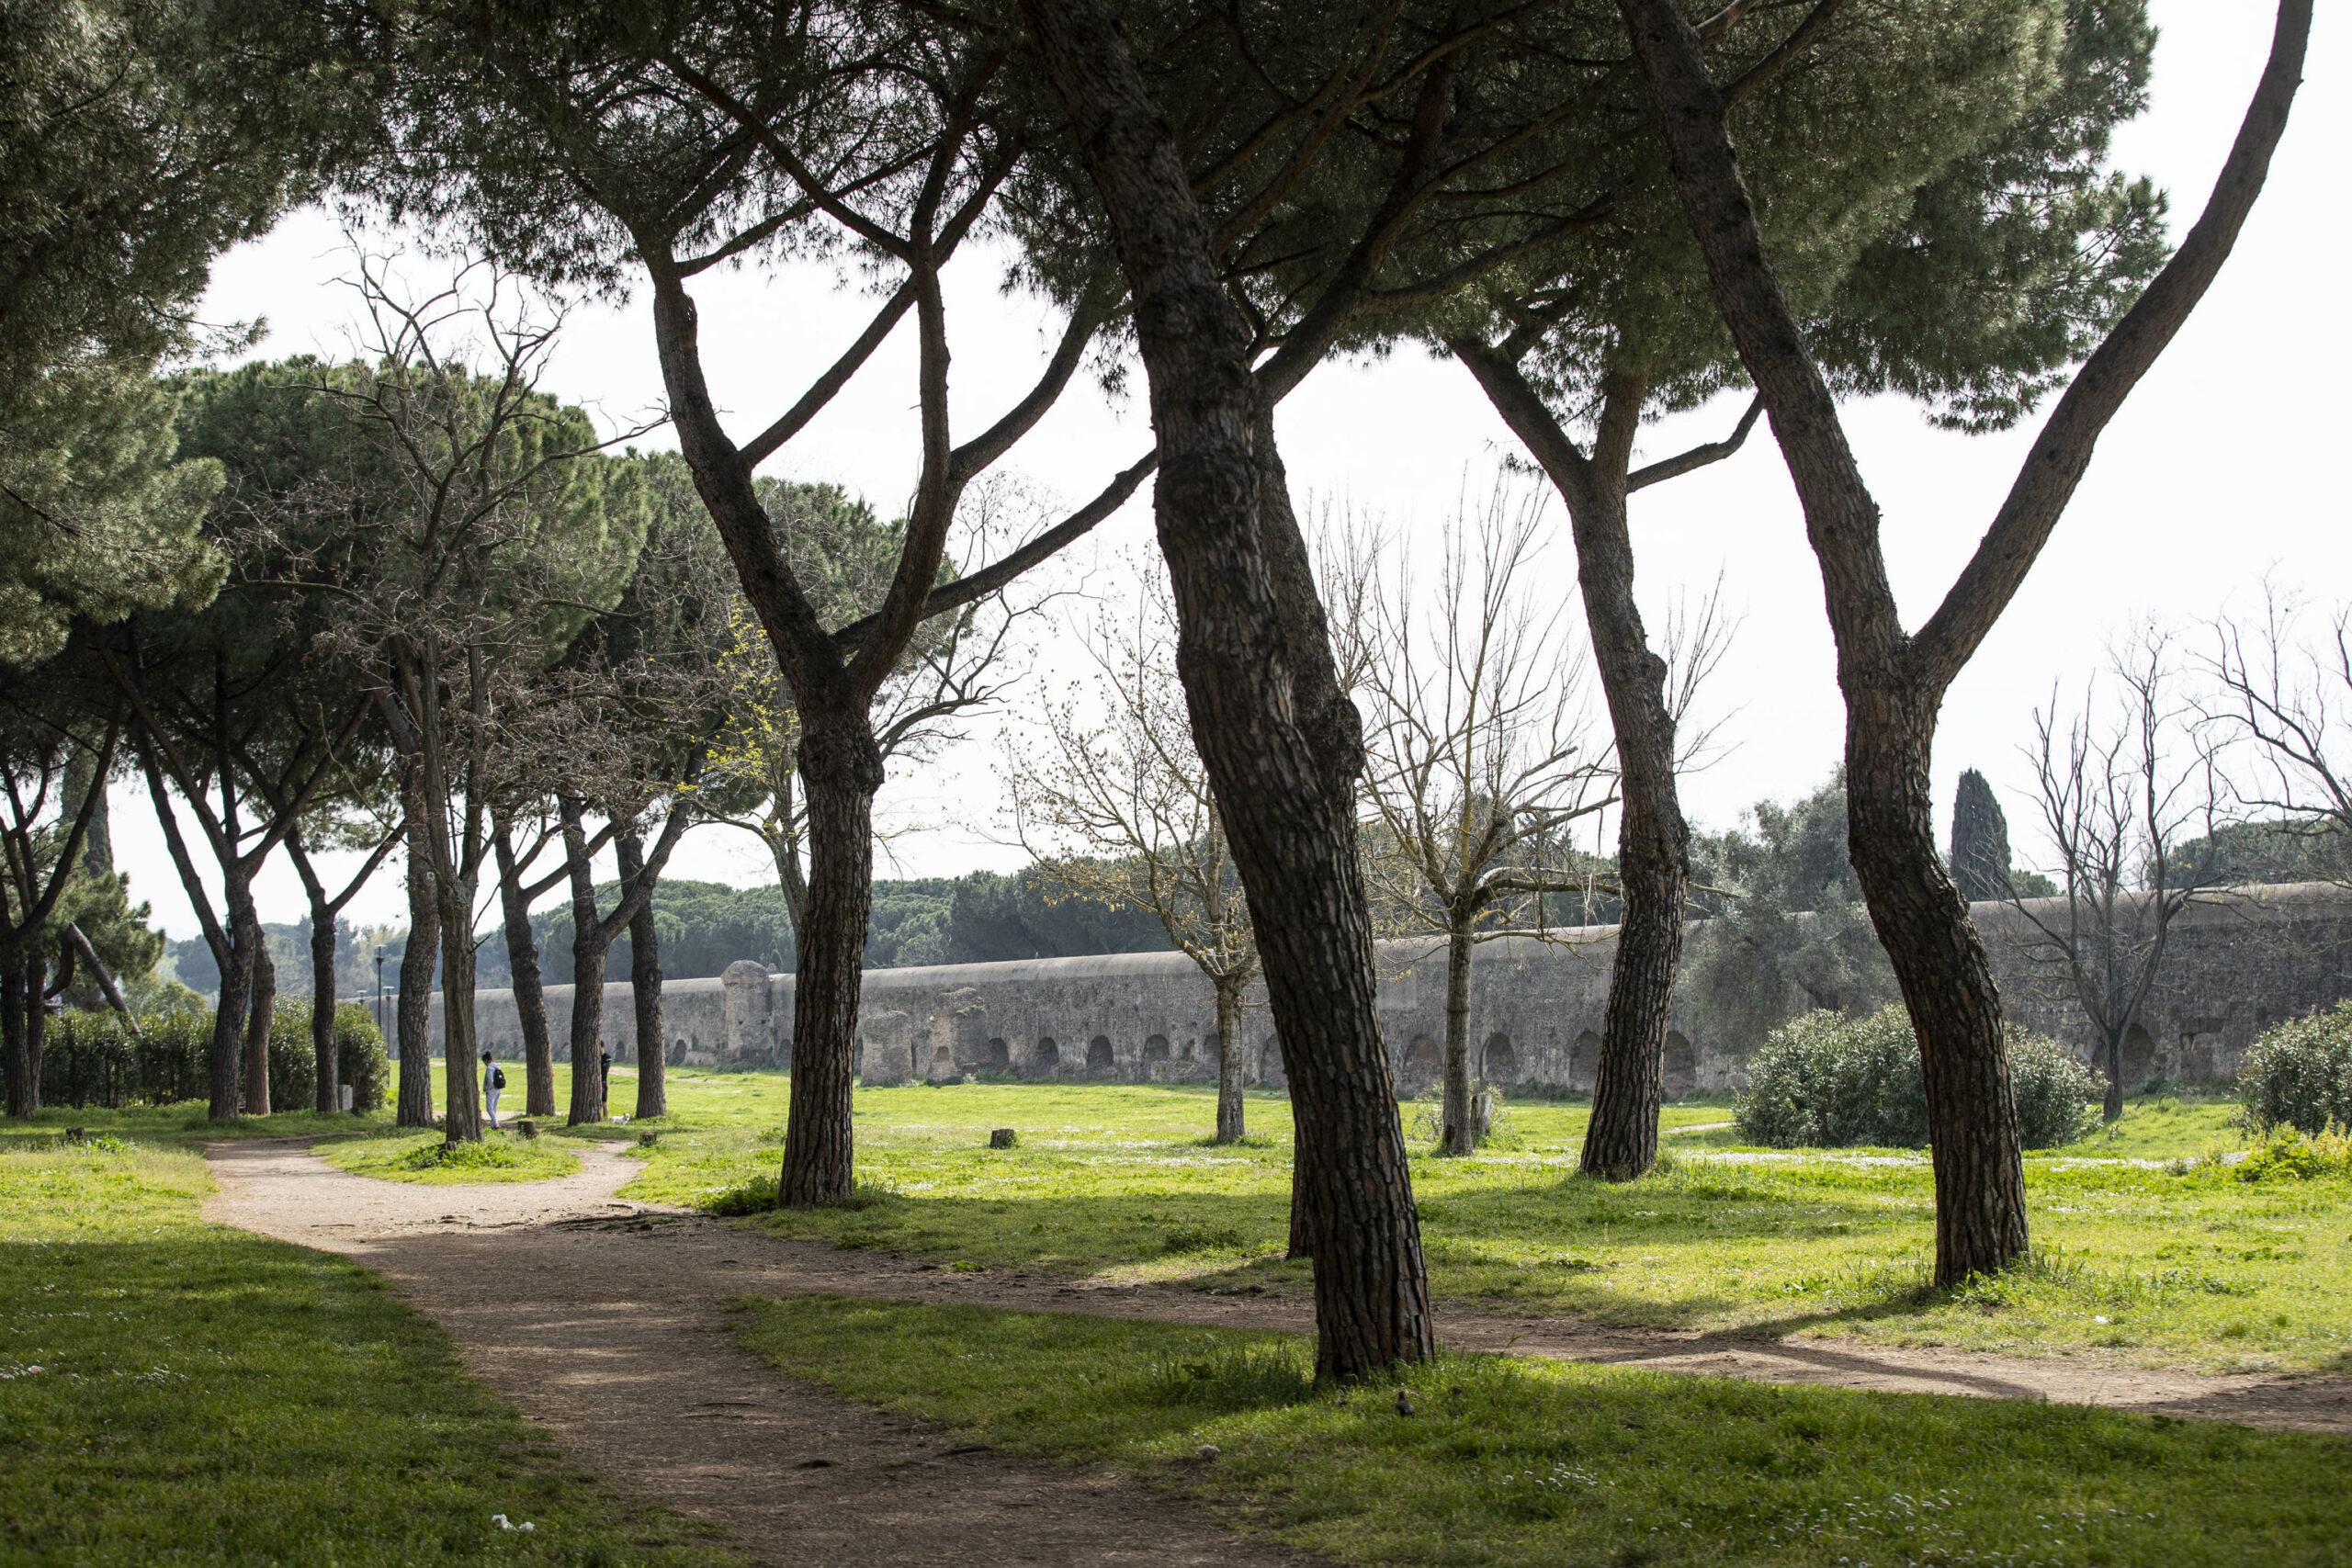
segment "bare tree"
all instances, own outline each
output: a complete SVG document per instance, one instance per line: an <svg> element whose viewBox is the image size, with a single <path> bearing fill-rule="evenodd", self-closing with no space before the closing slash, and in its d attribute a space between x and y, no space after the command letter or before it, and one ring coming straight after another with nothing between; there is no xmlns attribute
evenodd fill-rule
<svg viewBox="0 0 2352 1568"><path fill-rule="evenodd" d="M1920 1043L1928 1105L1938 1213L1935 1280L1946 1286L2014 1262L2029 1247L2019 1135L1997 988L1982 942L1938 852L1927 765L1944 695L2014 598L2086 471L2098 437L2211 286L2259 195L2299 86L2312 16L2311 0L2281 0L2268 60L2207 208L2169 262L2092 350L2045 420L2010 490L1943 602L1917 631L1904 626L1883 553L1880 508L1850 446L1833 390L1778 275L1729 127L1735 89L1716 82L1704 39L1673 0L1618 0L1670 162L1674 186L1723 316L1767 412L1797 490L1824 583L1846 705L1850 849L1871 915L1901 983Z"/></svg>
<svg viewBox="0 0 2352 1568"><path fill-rule="evenodd" d="M2106 682L2093 681L2073 719L2061 721L2056 698L2035 714L2036 740L2030 750L2041 828L2052 859L2046 869L2060 885L2056 900L2024 897L2012 885L2004 895L2018 917L2026 954L2074 998L2092 1029L2106 1080L2105 1118L2111 1122L2122 1113L2125 1042L2141 1021L2177 919L2192 905L2224 902L2219 778L2211 730L2181 697L2172 635L2150 624L2110 658Z"/></svg>
<svg viewBox="0 0 2352 1568"><path fill-rule="evenodd" d="M1035 858L1042 874L1069 896L1150 913L1209 982L1215 996L1218 1075L1216 1141L1237 1142L1245 1132L1243 1090L1248 1059L1241 1023L1244 993L1260 970L1250 913L1205 767L1192 744L1182 690L1175 672L1175 618L1163 575L1150 569L1130 615L1100 617L1086 645L1096 667L1087 705L1071 698L1047 706L1041 717L1042 745L1008 744L1012 826L1018 841Z"/></svg>
<svg viewBox="0 0 2352 1568"><path fill-rule="evenodd" d="M1428 933L1445 943L1447 983L1441 1153L1464 1156L1476 1148L1469 1018L1472 964L1476 945L1527 929L1543 930L1544 895L1584 891L1584 876L1569 863L1569 825L1616 802L1615 757L1605 728L1595 724L1579 625L1561 599L1541 607L1529 578L1542 570L1543 499L1536 491L1515 496L1500 483L1476 510L1449 523L1443 532L1436 592L1422 593L1401 550L1389 571L1376 558L1358 563L1370 592L1326 591L1334 604L1363 606L1365 619L1334 625L1341 667L1358 672L1353 694L1365 712L1367 877L1374 911L1390 929Z"/></svg>
<svg viewBox="0 0 2352 1568"><path fill-rule="evenodd" d="M2236 811L2272 818L2312 843L2314 852L2301 858L2334 880L2352 885L2352 605L2341 604L2321 615L2275 585L2267 585L2260 614L2250 620L2224 615L2212 622L2211 649L2199 660L2211 691L2201 709L2208 723L2244 742L2245 765L2233 771L2230 790Z"/></svg>

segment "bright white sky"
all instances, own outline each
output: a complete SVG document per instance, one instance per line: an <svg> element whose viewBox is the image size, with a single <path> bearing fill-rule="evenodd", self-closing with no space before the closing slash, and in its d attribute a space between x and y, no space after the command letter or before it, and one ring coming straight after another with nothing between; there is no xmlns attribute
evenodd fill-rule
<svg viewBox="0 0 2352 1568"><path fill-rule="evenodd" d="M2214 290L2109 432L2087 479L2024 591L1950 695L1935 761L1943 801L1962 767L1982 768L2003 793L2022 860L2033 852L2020 744L2054 680L2077 689L2117 629L2148 613L2190 624L2257 593L2264 575L2324 600L2352 581L2352 513L2332 457L2342 439L2332 373L2352 356L2352 328L2333 276L2352 236L2335 148L2352 145L2344 86L2352 76L2352 22L2330 6L2320 17L2303 91L2264 198ZM1780 457L1763 425L1738 457L1637 497L1634 518L1644 601L1654 615L1679 590L1702 594L1721 572L1743 628L1709 698L1731 717L1728 758L1688 784L1685 799L1702 827L1727 827L1753 801L1801 794L1827 777L1841 752L1842 717L1817 575ZM1419 548L1515 444L1459 368L1404 352L1379 363L1329 365L1282 408L1279 436L1301 504L1328 499L1381 517ZM1925 617L1973 547L2012 476L2028 434L1975 439L1929 430L1905 404L1883 400L1850 410L1849 427L1886 512L1886 550L1909 623ZM2201 208L2267 47L2269 6L2161 0L2154 110L2119 139L2120 166L2156 177L2184 224ZM865 319L826 268L731 274L700 289L705 351L713 384L743 434L771 420ZM351 295L333 283L347 267L333 221L308 212L221 260L203 310L209 321L265 319L264 355L345 352ZM975 740L886 787L884 815L899 827L877 874L947 874L1021 862L1001 839L994 744ZM838 481L893 506L911 486L913 351L907 329L768 471ZM975 430L1026 387L1059 324L1031 301L1000 293L1001 258L966 256L949 303L959 432ZM1078 388L1014 454L1012 469L1074 505L1148 445L1140 377L1123 403ZM647 310L637 302L576 311L546 384L618 423L662 401ZM118 786L114 833L119 862L175 937L197 929L141 795ZM670 874L749 885L773 876L763 851L734 830L705 827L685 840ZM1653 430L1645 449L1659 457L1727 432L1741 404L1729 400ZM1147 489L1073 565L1151 547ZM405 920L398 861L390 863L348 912L361 925ZM258 887L265 919L299 919L304 904L291 868L277 865ZM1015 709L1068 678L1069 667L1047 647ZM1548 561L1555 592L1574 598L1573 562L1563 543Z"/></svg>

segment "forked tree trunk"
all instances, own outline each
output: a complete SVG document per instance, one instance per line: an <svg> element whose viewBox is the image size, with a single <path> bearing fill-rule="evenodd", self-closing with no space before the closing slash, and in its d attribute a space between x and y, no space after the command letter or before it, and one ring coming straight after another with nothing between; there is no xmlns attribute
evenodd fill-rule
<svg viewBox="0 0 2352 1568"><path fill-rule="evenodd" d="M1465 1156L1476 1152L1476 1134L1473 1124L1472 1083L1469 1041L1469 995L1473 953L1472 934L1466 920L1458 919L1448 938L1445 1041L1442 1072L1441 1155Z"/></svg>
<svg viewBox="0 0 2352 1568"><path fill-rule="evenodd" d="M1218 1087L1216 1141L1220 1145L1237 1142L1245 1135L1245 1104L1243 1093L1247 1058L1241 1036L1241 987L1227 979L1215 982L1216 1009L1219 1045Z"/></svg>
<svg viewBox="0 0 2352 1568"><path fill-rule="evenodd" d="M1917 1035L1925 1082L1937 1208L1936 1284L1952 1286L1975 1274L1998 1270L2023 1255L2029 1246L2019 1135L1998 993L1984 945L1936 845L1929 780L1934 707L1892 698L1873 705L1857 693L1849 703L1848 768L1849 852L1877 932L1889 956Z"/></svg>
<svg viewBox="0 0 2352 1568"><path fill-rule="evenodd" d="M808 809L809 856L804 923L797 932L791 1076L786 1147L779 1178L778 1201L782 1206L819 1205L845 1200L854 1190L854 1055L871 896L871 807L883 775L879 752L862 713L822 726L809 719L802 736L800 767Z"/></svg>
<svg viewBox="0 0 2352 1568"><path fill-rule="evenodd" d="M340 1110L339 1065L334 1022L336 1002L335 963L338 943L335 918L321 900L312 899L311 956L313 980L311 1016L311 1030L314 1058L314 1109L321 1114L334 1114Z"/></svg>
<svg viewBox="0 0 2352 1568"><path fill-rule="evenodd" d="M1198 749L1219 802L1250 905L1298 1123L1298 1172L1315 1261L1318 1378L1353 1380L1434 1352L1425 1270L1394 1088L1379 1028L1369 921L1358 856L1353 784L1362 759L1360 720L1340 694L1305 543L1290 513L1268 409L1250 367L1250 330L1225 292L1172 132L1154 104L1109 12L1087 0L1023 0L1023 12L1109 218L1133 303L1160 452L1155 514L1179 612L1178 663Z"/></svg>
<svg viewBox="0 0 2352 1568"><path fill-rule="evenodd" d="M482 1139L482 1107L479 1081L480 1065L475 1023L475 948L471 926L472 887L445 889L439 900L442 957L443 1038L445 1070L444 1142L474 1143Z"/></svg>
<svg viewBox="0 0 2352 1568"><path fill-rule="evenodd" d="M650 895L629 922L633 1007L638 1044L639 1088L634 1115L638 1121L666 1114L666 1039L662 1003L662 975L655 920ZM647 875L642 839L633 832L616 837L616 860L624 889L639 888Z"/></svg>
<svg viewBox="0 0 2352 1568"><path fill-rule="evenodd" d="M277 989L276 963L267 949L266 939L257 930L252 966L252 992L244 1025L243 1065L243 1115L266 1116L272 1111L269 1078L269 1044L274 1023Z"/></svg>
<svg viewBox="0 0 2352 1568"><path fill-rule="evenodd" d="M423 851L421 813L413 812L408 867L409 934L400 964L397 1017L399 1071L396 1124L401 1127L430 1127L435 1117L431 1076L431 1004L440 936L440 919Z"/></svg>
<svg viewBox="0 0 2352 1568"><path fill-rule="evenodd" d="M534 1117L551 1117L556 1113L551 1035L548 1021L539 952L513 848L510 829L503 818L494 823L494 840L506 944L512 975L512 990L523 1042L526 1070L526 1114Z"/></svg>

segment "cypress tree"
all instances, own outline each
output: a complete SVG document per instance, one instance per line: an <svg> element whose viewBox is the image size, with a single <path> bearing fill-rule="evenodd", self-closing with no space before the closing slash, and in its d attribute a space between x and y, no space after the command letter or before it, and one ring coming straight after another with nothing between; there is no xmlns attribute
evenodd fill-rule
<svg viewBox="0 0 2352 1568"><path fill-rule="evenodd" d="M1963 897L1973 901L2007 897L2011 890L2011 858L2006 818L1984 775L1971 768L1960 775L1955 800L1950 859L1952 876Z"/></svg>

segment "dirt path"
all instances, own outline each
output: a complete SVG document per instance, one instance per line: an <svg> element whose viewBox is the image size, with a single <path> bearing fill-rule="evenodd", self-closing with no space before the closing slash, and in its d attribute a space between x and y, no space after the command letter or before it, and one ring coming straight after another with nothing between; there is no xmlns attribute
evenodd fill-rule
<svg viewBox="0 0 2352 1568"><path fill-rule="evenodd" d="M720 1223L655 1213L611 1197L639 1168L612 1151L585 1146L580 1173L539 1183L440 1187L375 1180L337 1171L294 1143L253 1142L213 1145L207 1152L220 1191L206 1206L207 1218L358 1259L390 1278L399 1294L453 1335L471 1372L555 1436L570 1456L608 1482L681 1513L718 1523L756 1562L854 1568L873 1564L1067 1564L1095 1568L1306 1568L1311 1560L1227 1533L1203 1506L1111 1478L959 1444L938 1431L788 1381L734 1343L722 1303L735 1294L804 1291L787 1257Z"/></svg>

